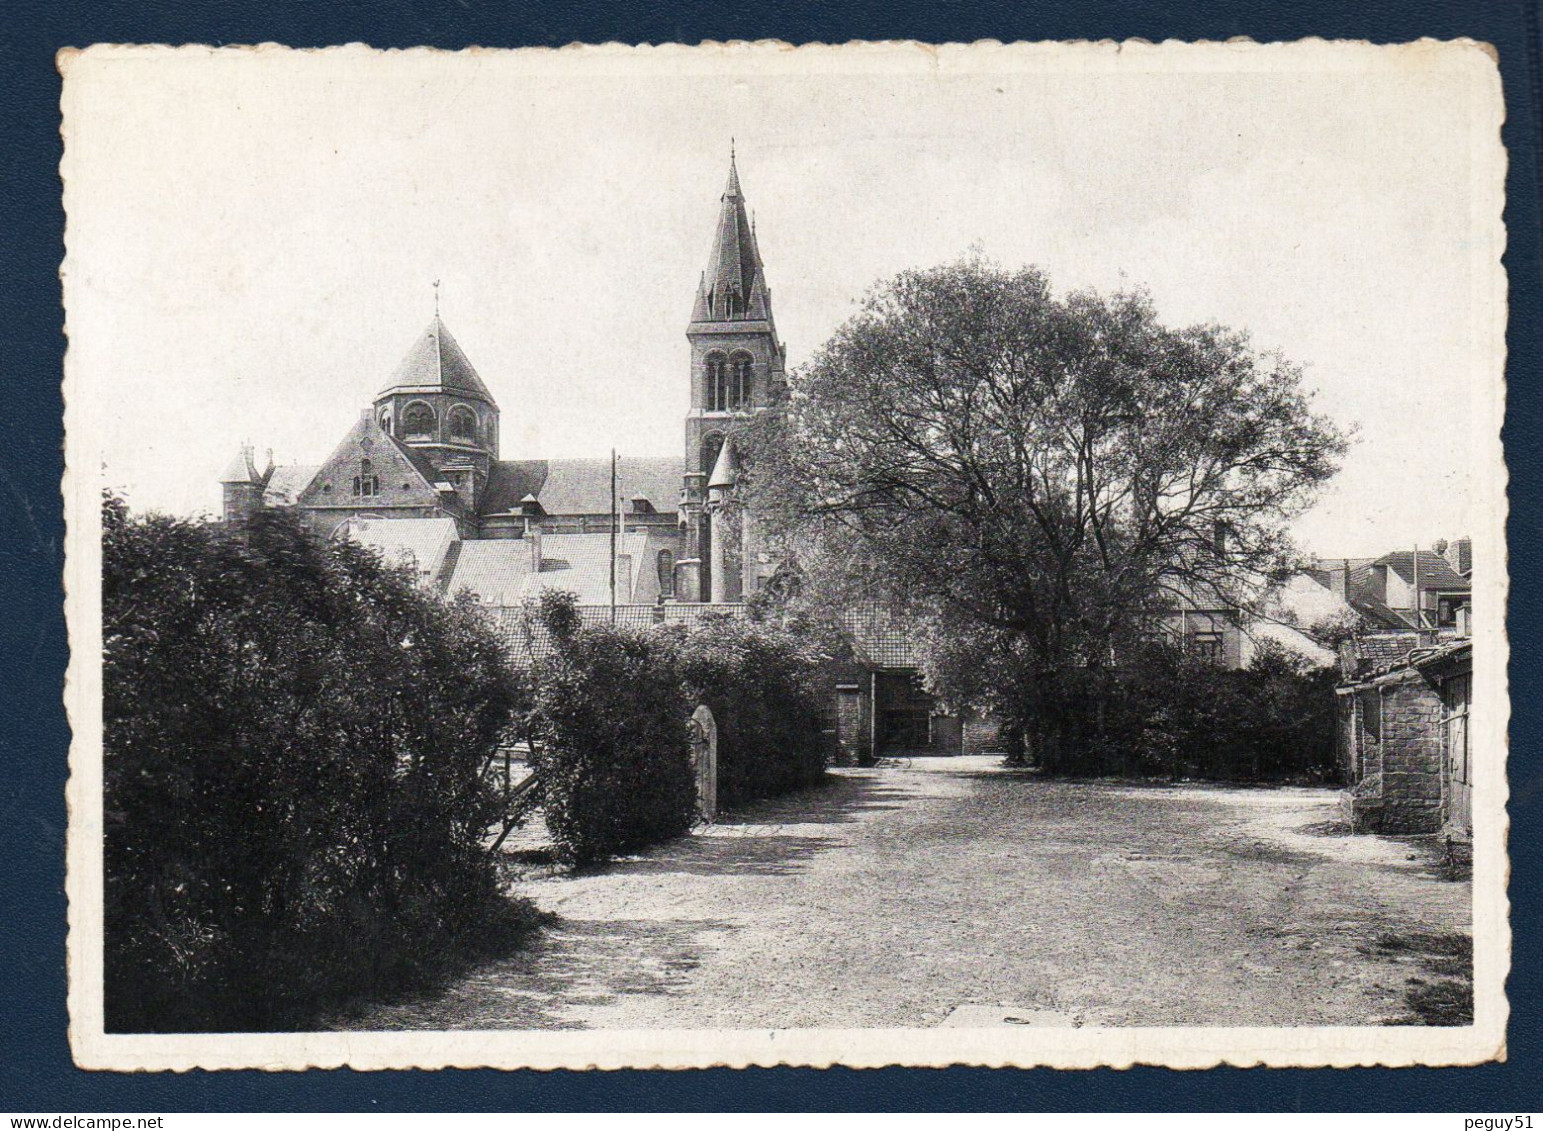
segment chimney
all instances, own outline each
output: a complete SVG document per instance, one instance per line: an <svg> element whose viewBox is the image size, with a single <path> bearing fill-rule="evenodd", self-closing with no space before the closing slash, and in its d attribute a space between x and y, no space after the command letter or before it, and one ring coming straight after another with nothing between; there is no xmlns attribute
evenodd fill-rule
<svg viewBox="0 0 1543 1131"><path fill-rule="evenodd" d="M1461 637L1468 637L1472 635L1471 628L1471 606L1466 602L1456 608L1456 632Z"/></svg>
<svg viewBox="0 0 1543 1131"><path fill-rule="evenodd" d="M530 543L531 573L537 573L541 571L543 559L542 530L540 521L527 524L527 537Z"/></svg>
<svg viewBox="0 0 1543 1131"><path fill-rule="evenodd" d="M1332 592L1342 600L1348 601L1348 587L1349 567L1348 558L1338 567L1333 568L1329 571L1330 577L1330 587Z"/></svg>

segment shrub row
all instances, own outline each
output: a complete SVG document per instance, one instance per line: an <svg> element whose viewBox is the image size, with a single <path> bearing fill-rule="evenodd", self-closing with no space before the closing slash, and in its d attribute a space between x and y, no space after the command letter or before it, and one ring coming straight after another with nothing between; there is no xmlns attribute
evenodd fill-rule
<svg viewBox="0 0 1543 1131"><path fill-rule="evenodd" d="M826 741L820 730L820 702L811 681L818 661L795 635L769 625L725 618L710 622L678 640L682 678L693 700L709 705L718 727L718 795L721 804L730 807L804 787L824 777Z"/></svg>
<svg viewBox="0 0 1543 1131"><path fill-rule="evenodd" d="M353 994L431 979L455 956L507 938L526 912L501 896L483 838L501 803L484 774L500 734L523 703L521 686L475 608L427 596L409 577L353 544L313 539L288 513L262 512L244 530L160 517L134 518L109 498L104 533L105 1006L109 1031L266 1030L296 1027Z"/></svg>
<svg viewBox="0 0 1543 1131"><path fill-rule="evenodd" d="M548 591L534 611L552 645L534 672L535 697L528 729L533 738L533 757L542 781L547 825L562 860L581 865L676 836L689 828L697 808L687 724L693 705L706 702L718 723L719 803L733 806L811 784L824 774L824 755L811 682L816 664L789 633L771 626L723 618L683 634L582 623L571 594Z"/></svg>
<svg viewBox="0 0 1543 1131"><path fill-rule="evenodd" d="M1046 771L1072 775L1121 775L1230 780L1327 780L1335 776L1333 669L1314 669L1275 644L1265 642L1248 668L1232 671L1174 645L1150 644L1132 656L1122 668L1060 685L1063 734L1076 739L1058 744L1055 759L1040 759Z"/></svg>
<svg viewBox="0 0 1543 1131"><path fill-rule="evenodd" d="M538 614L552 645L534 671L535 695L529 727L534 768L540 776L546 823L561 860L582 865L679 835L691 826L695 804L695 783L688 742L688 703L676 673L672 648L664 638L610 625L582 625L570 593L548 590L541 597Z"/></svg>

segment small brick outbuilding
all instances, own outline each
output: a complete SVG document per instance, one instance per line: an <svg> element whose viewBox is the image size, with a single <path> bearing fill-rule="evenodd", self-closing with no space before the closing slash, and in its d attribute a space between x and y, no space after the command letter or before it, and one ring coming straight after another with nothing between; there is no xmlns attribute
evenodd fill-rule
<svg viewBox="0 0 1543 1131"><path fill-rule="evenodd" d="M1468 722L1472 693L1472 643L1468 638L1430 639L1430 635L1411 632L1364 637L1347 643L1344 657L1346 678L1338 688L1338 749L1348 788L1343 797L1343 808L1357 831L1412 834L1446 832L1464 836L1471 834L1471 765Z"/></svg>

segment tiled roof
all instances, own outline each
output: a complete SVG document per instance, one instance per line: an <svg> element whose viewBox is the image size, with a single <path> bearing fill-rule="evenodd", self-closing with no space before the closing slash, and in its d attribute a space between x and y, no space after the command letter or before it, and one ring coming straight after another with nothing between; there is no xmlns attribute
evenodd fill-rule
<svg viewBox="0 0 1543 1131"><path fill-rule="evenodd" d="M529 539L492 539L463 541L447 589L452 595L468 588L484 604L517 606L548 588L573 592L582 604L608 604L610 591L610 534L549 534L542 537L541 572L532 571L533 553ZM646 558L647 536L641 533L624 533L617 538L618 567L617 592L619 602L629 601L640 570L652 567Z"/></svg>
<svg viewBox="0 0 1543 1131"><path fill-rule="evenodd" d="M500 514L520 510L521 501L528 495L536 495L545 479L547 472L547 461L532 460L514 461L494 461L490 467L488 481L478 501L479 513L483 515ZM608 501L604 513L609 513Z"/></svg>
<svg viewBox="0 0 1543 1131"><path fill-rule="evenodd" d="M1410 622L1387 605L1379 598L1362 587L1349 594L1349 604L1357 611L1385 629L1395 629L1406 626L1410 626ZM1352 573L1352 584L1356 581Z"/></svg>
<svg viewBox="0 0 1543 1131"><path fill-rule="evenodd" d="M353 541L376 550L388 564L412 564L426 578L436 578L450 545L458 538L455 520L447 518L412 519L350 519L346 525L347 536Z"/></svg>
<svg viewBox="0 0 1543 1131"><path fill-rule="evenodd" d="M1347 642L1347 648L1355 669L1347 675L1357 676L1401 662L1421 642L1418 633L1411 632L1369 634L1356 637Z"/></svg>
<svg viewBox="0 0 1543 1131"><path fill-rule="evenodd" d="M1423 591L1452 589L1466 591L1471 583L1456 572L1445 558L1431 551L1421 550L1418 558L1420 587ZM1406 582L1412 584L1414 580L1414 551L1396 551L1379 558L1375 564L1387 566Z"/></svg>
<svg viewBox="0 0 1543 1131"><path fill-rule="evenodd" d="M1420 638L1413 633L1400 634L1401 644L1390 640L1384 648L1366 648L1367 642L1378 638L1359 638L1354 643L1358 665L1347 681L1352 683L1411 669L1423 669L1454 662L1459 663L1471 657L1472 639L1464 637L1435 641L1421 645Z"/></svg>
<svg viewBox="0 0 1543 1131"><path fill-rule="evenodd" d="M320 468L320 465L286 465L275 467L265 490L263 501L266 506L285 506L294 504L299 494L309 484Z"/></svg>
<svg viewBox="0 0 1543 1131"><path fill-rule="evenodd" d="M877 605L843 610L840 620L841 626L851 635L858 658L881 668L912 668L918 666L920 659L915 627L901 623Z"/></svg>
<svg viewBox="0 0 1543 1131"><path fill-rule="evenodd" d="M548 515L607 515L611 509L610 460L603 458L495 462L479 506L482 514L500 514L517 508L526 495L534 495ZM658 513L677 512L685 467L680 457L622 457L618 463L617 503L619 512L626 515L631 500L644 497Z"/></svg>
<svg viewBox="0 0 1543 1131"><path fill-rule="evenodd" d="M491 404L496 403L464 352L436 314L426 330L417 338L395 371L382 392L415 390L420 391L441 391L465 394Z"/></svg>
<svg viewBox="0 0 1543 1131"><path fill-rule="evenodd" d="M1472 653L1472 639L1466 637L1440 643L1434 646L1418 649L1409 656L1411 667L1424 668L1454 660L1459 660Z"/></svg>

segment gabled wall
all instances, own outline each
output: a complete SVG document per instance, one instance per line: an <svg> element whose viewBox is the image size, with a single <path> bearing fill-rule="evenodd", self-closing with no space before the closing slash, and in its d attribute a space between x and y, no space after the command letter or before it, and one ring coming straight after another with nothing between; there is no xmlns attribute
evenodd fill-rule
<svg viewBox="0 0 1543 1131"><path fill-rule="evenodd" d="M448 513L442 497L391 437L383 433L371 412L361 416L296 499L308 524L320 533L329 535L343 519L363 516L429 518ZM353 479L361 474L362 461L369 458L379 486L375 496L354 496Z"/></svg>

